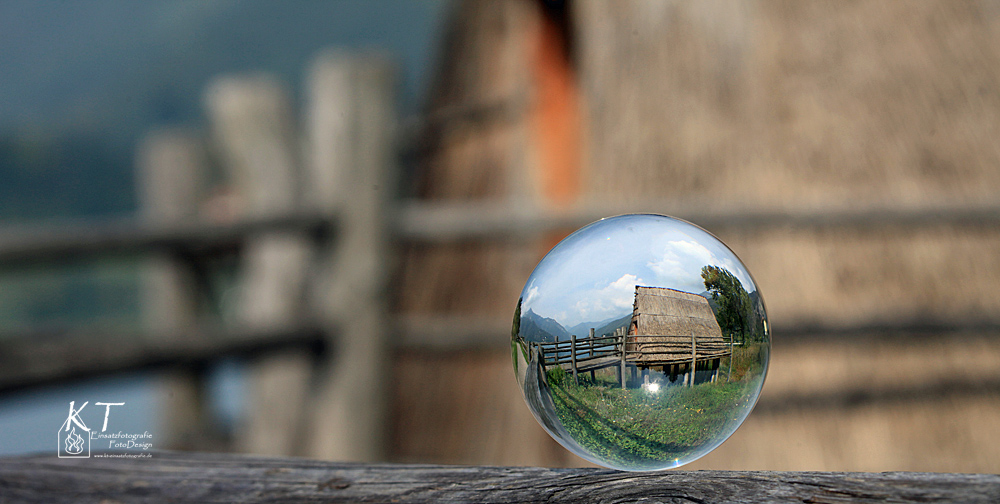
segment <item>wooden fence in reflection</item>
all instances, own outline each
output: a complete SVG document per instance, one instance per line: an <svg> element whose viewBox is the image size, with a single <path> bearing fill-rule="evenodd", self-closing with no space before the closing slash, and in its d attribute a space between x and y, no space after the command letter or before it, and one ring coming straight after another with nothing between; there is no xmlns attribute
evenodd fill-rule
<svg viewBox="0 0 1000 504"><path fill-rule="evenodd" d="M553 365L571 373L574 383L579 384L579 373L590 373L591 383L596 381L596 371L613 366L616 370L616 380L623 389L627 387L630 372L634 375L636 368L645 375L650 369L657 369L672 378L683 374L685 386L694 385L694 371L698 369L700 364L707 364L714 373L710 381L715 381L721 360L732 355L733 343L723 344L701 341L693 336L667 335L642 335L642 343L636 343L636 337L626 334L624 330L619 330L613 335L594 336L592 328L590 336L582 338L572 335L569 341L537 342L530 345L538 356L538 363L544 372ZM650 353L656 356L656 360L640 359Z"/></svg>

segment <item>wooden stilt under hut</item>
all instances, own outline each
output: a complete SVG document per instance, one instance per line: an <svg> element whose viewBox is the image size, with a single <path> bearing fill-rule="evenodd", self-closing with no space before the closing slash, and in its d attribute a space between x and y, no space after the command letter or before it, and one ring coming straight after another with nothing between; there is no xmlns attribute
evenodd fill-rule
<svg viewBox="0 0 1000 504"><path fill-rule="evenodd" d="M634 362L636 367L645 370L654 367L667 373L676 374L675 366L682 365L686 366L686 385L695 385L695 373L698 369L713 370L708 381L713 381L721 359L732 354L729 344L725 339L712 309L707 300L702 296L666 288L636 286L632 320L629 327L629 343L625 346L629 361Z"/></svg>

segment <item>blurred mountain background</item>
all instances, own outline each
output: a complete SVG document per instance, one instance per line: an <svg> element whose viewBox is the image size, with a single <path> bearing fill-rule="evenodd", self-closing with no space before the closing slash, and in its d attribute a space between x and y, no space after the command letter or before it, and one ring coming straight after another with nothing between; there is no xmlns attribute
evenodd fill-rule
<svg viewBox="0 0 1000 504"><path fill-rule="evenodd" d="M300 89L303 67L320 49L333 46L349 49L382 49L397 58L402 74L398 100L403 114L416 112L430 70L447 3L442 0L419 2L392 0L371 3L360 0L270 2L263 0L132 2L109 0L82 2L13 0L0 3L0 150L0 220L8 223L54 217L125 214L134 210L133 156L138 137L155 126L198 123L202 119L201 96L207 81L221 73L265 71L280 77L293 90Z"/></svg>

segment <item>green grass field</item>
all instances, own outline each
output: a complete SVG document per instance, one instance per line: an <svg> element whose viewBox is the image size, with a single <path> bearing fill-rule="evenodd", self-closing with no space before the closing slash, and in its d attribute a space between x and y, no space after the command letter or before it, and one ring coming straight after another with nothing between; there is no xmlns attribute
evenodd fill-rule
<svg viewBox="0 0 1000 504"><path fill-rule="evenodd" d="M671 465L674 461L685 462L694 454L721 443L735 429L750 406L763 375L744 366L734 367L734 380L730 382L703 383L691 387L675 386L663 387L654 393L640 388L622 389L611 380L582 380L578 386L560 369L549 370L549 382L553 403L560 421L572 437L595 456L620 467L635 469L653 469ZM735 379L737 368L742 378Z"/></svg>

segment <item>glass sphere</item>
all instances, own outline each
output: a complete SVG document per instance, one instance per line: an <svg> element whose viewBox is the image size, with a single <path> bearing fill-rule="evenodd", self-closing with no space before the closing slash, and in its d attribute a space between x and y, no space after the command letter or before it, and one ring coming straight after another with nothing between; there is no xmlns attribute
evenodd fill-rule
<svg viewBox="0 0 1000 504"><path fill-rule="evenodd" d="M763 385L769 361L770 333L762 297L746 267L726 245L703 229L682 220L660 215L638 214L606 218L579 229L555 246L538 264L527 281L515 310L511 346L515 374L530 410L546 431L565 447L585 459L610 468L638 471L672 468L693 461L719 446L736 430L753 408Z"/></svg>

